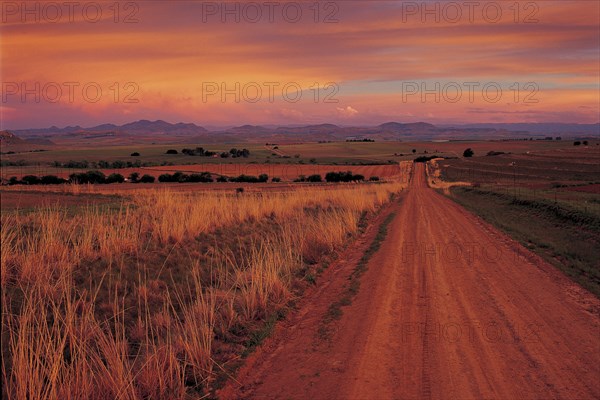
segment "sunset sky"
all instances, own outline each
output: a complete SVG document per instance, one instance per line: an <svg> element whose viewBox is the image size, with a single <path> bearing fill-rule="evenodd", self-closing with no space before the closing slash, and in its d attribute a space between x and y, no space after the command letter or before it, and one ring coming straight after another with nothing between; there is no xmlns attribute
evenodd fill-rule
<svg viewBox="0 0 600 400"><path fill-rule="evenodd" d="M28 2L25 11L22 2L3 2L1 28L2 130L71 125L91 126L103 123L122 123L143 119L191 122L207 126L225 126L245 124L303 124L328 122L345 125L375 125L386 121L448 123L501 122L598 122L600 110L600 1L537 1L453 2L353 1L224 3L192 1L84 2L75 7L62 3Z"/></svg>

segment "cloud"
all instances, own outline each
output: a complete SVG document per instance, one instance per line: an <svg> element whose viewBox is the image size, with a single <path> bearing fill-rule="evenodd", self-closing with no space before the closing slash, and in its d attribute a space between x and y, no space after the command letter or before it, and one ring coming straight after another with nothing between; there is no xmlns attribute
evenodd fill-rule
<svg viewBox="0 0 600 400"><path fill-rule="evenodd" d="M343 108L337 107L336 109L339 115L349 118L354 117L357 113L358 115L358 111L350 106L345 107L347 108Z"/></svg>

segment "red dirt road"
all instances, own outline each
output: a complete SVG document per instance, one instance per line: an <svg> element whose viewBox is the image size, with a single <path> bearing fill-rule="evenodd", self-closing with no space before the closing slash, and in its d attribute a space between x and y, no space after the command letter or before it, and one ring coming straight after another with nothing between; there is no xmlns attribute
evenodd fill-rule
<svg viewBox="0 0 600 400"><path fill-rule="evenodd" d="M357 295L334 326L328 340L318 333L324 313L331 302L339 298L345 278L351 269L352 257L327 270L323 277L326 288L309 293L297 312L252 356L220 396L227 398L338 399L600 399L600 302L590 294L569 281L560 272L443 196L426 186L423 165L419 164L408 190L392 208L397 214L380 249L371 259Z"/></svg>

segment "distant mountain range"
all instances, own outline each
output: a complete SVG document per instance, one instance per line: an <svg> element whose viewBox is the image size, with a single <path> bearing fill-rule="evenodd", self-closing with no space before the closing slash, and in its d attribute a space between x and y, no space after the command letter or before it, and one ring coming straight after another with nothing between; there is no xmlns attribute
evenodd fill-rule
<svg viewBox="0 0 600 400"><path fill-rule="evenodd" d="M246 125L224 129L215 129L209 130L193 123L171 123L161 120L140 120L122 125L104 124L92 127L70 126L59 128L55 126L43 129L30 129L11 131L19 137L28 141L46 141L46 144L63 142L119 144L137 143L141 141L155 143L193 143L266 142L333 141L367 138L378 140L410 141L433 140L480 140L491 139L542 138L546 136L587 137L600 136L600 124L531 124L527 123L509 124L490 123L486 124L444 125L435 125L424 122L409 123L389 122L370 127L360 126L340 126L332 124L323 124L300 126L264 126Z"/></svg>

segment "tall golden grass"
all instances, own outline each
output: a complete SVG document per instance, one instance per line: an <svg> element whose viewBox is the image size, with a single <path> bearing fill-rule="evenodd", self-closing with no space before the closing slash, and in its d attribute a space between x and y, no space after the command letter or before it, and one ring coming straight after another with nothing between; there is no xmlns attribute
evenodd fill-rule
<svg viewBox="0 0 600 400"><path fill-rule="evenodd" d="M307 263L315 263L324 255L338 248L357 231L361 213L373 211L389 200L391 194L401 190L401 185L390 183L328 189L309 188L280 193L247 193L241 194L176 192L164 190L139 191L116 211L91 206L74 213L58 207L42 209L37 212L2 216L1 247L3 394L12 399L129 399L202 397L211 389L216 370L223 370L213 351L216 338L225 338L232 329L249 321L262 321L293 298L294 280ZM227 228L236 235L236 226L258 226L267 219L272 226L248 242L241 232L228 240L238 246L215 243L207 260L191 259L185 285L170 285L142 276L153 259L147 255L149 248L179 247L182 252L200 235ZM77 285L74 275L80 269L101 259L108 269L139 272L139 282L123 282L114 274L97 271L103 279L94 286ZM109 298L99 301L101 287L108 287ZM127 296L135 297L135 306L131 307Z"/></svg>

